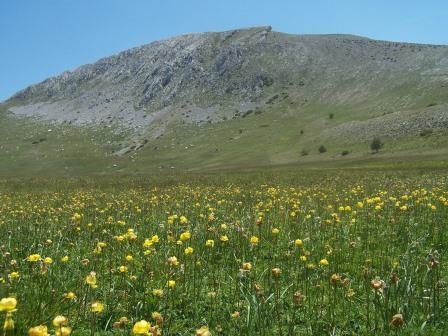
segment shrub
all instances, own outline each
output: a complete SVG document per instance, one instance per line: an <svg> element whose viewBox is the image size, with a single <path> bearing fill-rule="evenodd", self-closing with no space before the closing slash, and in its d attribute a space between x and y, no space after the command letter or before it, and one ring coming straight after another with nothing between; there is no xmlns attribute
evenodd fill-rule
<svg viewBox="0 0 448 336"><path fill-rule="evenodd" d="M432 134L433 132L433 130L431 129L426 129L422 130L420 133L419 132L420 136L424 137Z"/></svg>
<svg viewBox="0 0 448 336"><path fill-rule="evenodd" d="M321 153L321 154L326 152L327 150L325 146L324 145L320 145L318 149L319 153Z"/></svg>
<svg viewBox="0 0 448 336"><path fill-rule="evenodd" d="M350 152L347 150L343 150L341 154L343 156L345 156L349 154Z"/></svg>
<svg viewBox="0 0 448 336"><path fill-rule="evenodd" d="M309 154L308 150L304 149L301 151L301 156L307 156Z"/></svg>
<svg viewBox="0 0 448 336"><path fill-rule="evenodd" d="M371 150L375 152L376 153L378 153L381 148L383 148L384 145L380 138L377 138L377 137L373 139L370 145Z"/></svg>

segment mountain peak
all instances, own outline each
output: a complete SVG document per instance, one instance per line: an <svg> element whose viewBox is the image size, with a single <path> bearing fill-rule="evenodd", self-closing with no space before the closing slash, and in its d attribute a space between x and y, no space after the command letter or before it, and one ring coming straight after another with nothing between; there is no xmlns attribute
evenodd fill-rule
<svg viewBox="0 0 448 336"><path fill-rule="evenodd" d="M423 77L433 90L431 95L439 95L439 82L445 80L448 47L417 45L372 40L361 36L342 34L312 35L295 35L276 32L269 25L218 32L198 33L181 35L127 50L49 79L20 91L9 100L10 110L15 114L36 116L60 122L83 123L109 123L112 119L116 125L127 127L140 127L153 124L155 120L163 119L167 123L176 118L188 123L213 122L234 117L234 113L241 114L250 109L265 107L272 97L283 95L294 98L298 110L311 103L340 104L349 100L353 103L365 101L384 87L383 83L388 77L391 86L384 95L393 90L398 90L413 78ZM415 103L404 99L402 105L389 106L386 98L383 110L410 107Z"/></svg>
<svg viewBox="0 0 448 336"><path fill-rule="evenodd" d="M40 152L36 149L54 146L47 134L37 134L38 125L52 130L51 135L66 143L69 132L74 132L69 145L56 149L66 154L70 146L74 158L85 154L80 148L90 148L92 140L108 150L106 156L140 158L148 163L165 165L173 158L194 164L207 161L211 165L225 165L229 158L252 165L254 160L264 160L269 164L299 160L300 154L325 143L336 156L338 151L355 150L374 137L392 138L394 143L400 143L409 138L427 139L418 134L436 134L447 128L448 47L379 41L348 34L296 35L272 31L270 25L218 32L187 34L140 46L63 73L20 91L0 108L9 110L8 118L0 111L2 131L8 139L17 139L15 148L28 148L15 125L31 124L29 131L33 138L24 157L33 157ZM94 132L79 138L86 129ZM55 158L60 161L65 156L57 154ZM96 147L92 153L103 150Z"/></svg>

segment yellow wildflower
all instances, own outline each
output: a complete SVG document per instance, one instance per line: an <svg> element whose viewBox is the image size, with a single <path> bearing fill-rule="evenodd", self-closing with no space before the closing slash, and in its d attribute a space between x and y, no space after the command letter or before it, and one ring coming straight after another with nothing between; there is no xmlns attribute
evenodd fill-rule
<svg viewBox="0 0 448 336"><path fill-rule="evenodd" d="M321 259L319 263L320 266L325 267L329 265L329 263L327 259Z"/></svg>
<svg viewBox="0 0 448 336"><path fill-rule="evenodd" d="M7 312L11 312L16 310L17 302L17 300L16 299L12 297L7 297L9 298L2 298L0 301L0 311Z"/></svg>
<svg viewBox="0 0 448 336"><path fill-rule="evenodd" d="M148 335L151 327L151 324L148 322L144 320L142 320L137 322L136 322L133 327L132 332L134 334L141 334Z"/></svg>
<svg viewBox="0 0 448 336"><path fill-rule="evenodd" d="M66 325L68 323L68 319L65 316L59 315L53 319L53 323L52 321L54 327L59 328L62 326Z"/></svg>
<svg viewBox="0 0 448 336"><path fill-rule="evenodd" d="M91 304L91 311L94 313L101 313L104 309L104 305L100 302L96 301Z"/></svg>
<svg viewBox="0 0 448 336"><path fill-rule="evenodd" d="M259 243L259 238L256 236L251 236L250 239L250 244L253 245L258 245Z"/></svg>
<svg viewBox="0 0 448 336"><path fill-rule="evenodd" d="M180 240L182 241L186 241L191 238L191 233L188 231L184 232L180 235Z"/></svg>
<svg viewBox="0 0 448 336"><path fill-rule="evenodd" d="M87 284L92 288L96 288L97 286L96 272L92 271L89 275L88 274L85 280L86 284Z"/></svg>
<svg viewBox="0 0 448 336"><path fill-rule="evenodd" d="M47 326L43 325L38 325L40 326L33 327L29 329L28 334L30 336L48 336L48 330Z"/></svg>
<svg viewBox="0 0 448 336"><path fill-rule="evenodd" d="M27 261L32 262L36 262L41 260L41 256L38 254L33 254L27 257Z"/></svg>

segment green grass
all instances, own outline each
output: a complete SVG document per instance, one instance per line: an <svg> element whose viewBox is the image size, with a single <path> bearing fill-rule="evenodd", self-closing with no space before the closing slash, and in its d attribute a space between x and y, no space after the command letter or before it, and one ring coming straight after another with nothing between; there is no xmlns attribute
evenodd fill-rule
<svg viewBox="0 0 448 336"><path fill-rule="evenodd" d="M363 111L360 106L332 106L315 103L298 110L287 101L258 110L262 113L217 123L186 124L173 120L166 128L162 137L156 139L152 137L150 128L136 131L94 126L79 126L49 123L37 119L15 117L0 111L0 131L2 135L0 157L0 175L50 175L121 174L143 174L172 171L223 171L283 166L302 167L343 167L412 165L410 166L439 167L446 166L446 156L448 152L448 137L445 131L437 130L427 136L412 134L382 138L386 146L377 154L372 154L369 148L369 140L360 141L350 138L345 138L343 134L325 133L323 132L354 119L366 120L372 117L371 111ZM130 146L142 143L143 139L149 140L142 149L135 150ZM327 153L319 154L318 148L321 144L327 148ZM302 150L307 150L310 155L302 156ZM341 156L342 151L348 151L349 155ZM330 113L334 113L334 119L329 118ZM116 152L128 153L116 156Z"/></svg>
<svg viewBox="0 0 448 336"><path fill-rule="evenodd" d="M214 335L445 335L447 331L448 306L446 253L447 249L446 220L448 213L447 175L445 169L435 169L426 173L414 170L352 169L303 170L298 172L290 167L242 173L138 176L140 177L20 178L0 179L0 232L3 258L0 264L0 298L15 297L18 302L17 311L12 314L18 334L25 334L30 327L44 324L53 332L52 319L58 315L66 316L74 335L128 335L136 321L144 320L157 324L151 313L158 312L164 317L158 327L164 335L192 335L204 325ZM53 264L26 261L31 254L52 258ZM84 281L91 271L96 271L97 287L93 289ZM105 304L102 313L91 313L91 302ZM394 314L402 314L404 325L391 325ZM182 232L191 232L191 238L180 241ZM380 289L374 289L371 282L380 278ZM70 300L63 296L72 291L77 298ZM177 257L178 265L169 264L169 257ZM260 239L257 244L250 244L252 235ZM173 288L167 287L167 280L176 280ZM154 295L155 288L163 290L163 296ZM191 254L184 254L187 247L194 248ZM207 240L213 240L214 247L206 246ZM125 316L128 323L116 323ZM299 247L295 242L296 238L303 242ZM66 255L69 261L60 261Z"/></svg>

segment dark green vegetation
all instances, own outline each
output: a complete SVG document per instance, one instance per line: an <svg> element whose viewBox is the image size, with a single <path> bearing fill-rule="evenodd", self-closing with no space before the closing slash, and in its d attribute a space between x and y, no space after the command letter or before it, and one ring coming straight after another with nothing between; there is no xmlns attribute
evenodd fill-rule
<svg viewBox="0 0 448 336"><path fill-rule="evenodd" d="M442 336L448 333L448 300L447 233L448 199L446 170L420 171L362 170L294 173L285 171L239 174L203 174L183 176L0 179L0 229L2 261L0 265L0 298L15 297L18 302L17 311L13 313L17 334L23 335L31 326L46 325L53 334L52 319L58 315L66 316L74 335L129 335L135 322L145 320L157 325L164 335L194 335L199 328L207 326L211 335L375 335ZM91 302L103 303L105 309L99 313L91 313ZM96 287L86 283L87 276L96 271ZM126 323L118 323L122 317L128 318ZM176 282L169 288L168 279Z"/></svg>

